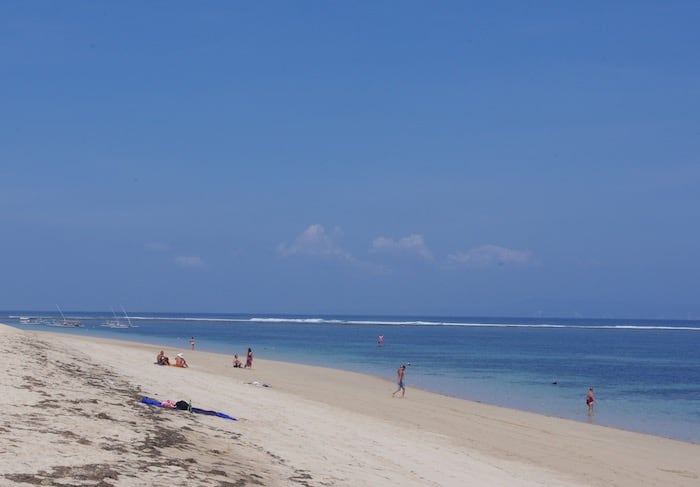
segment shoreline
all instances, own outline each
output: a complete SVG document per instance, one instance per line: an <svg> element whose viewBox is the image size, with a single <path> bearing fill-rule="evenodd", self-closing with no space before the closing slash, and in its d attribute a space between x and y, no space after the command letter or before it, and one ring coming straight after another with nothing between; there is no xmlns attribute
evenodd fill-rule
<svg viewBox="0 0 700 487"><path fill-rule="evenodd" d="M207 313L191 315L197 326L176 322L183 316L155 313L132 330L113 330L103 325L110 314L81 313L83 328L51 328L14 323L20 329L66 333L176 346L183 346L192 334L198 335L197 349L227 354L252 345L260 358L366 373L393 381L397 365L410 359L414 366L409 369L409 385L444 395L576 421L590 422L584 399L586 390L593 384L600 399L592 422L610 427L700 444L700 424L697 420L698 367L693 366L692 357L700 339L698 333L680 334L667 331L668 323L659 321L619 323L597 319L577 320L552 324L567 330L542 331L536 320L525 318L492 320L501 324L498 330L472 330L462 327L413 326L392 332L366 323L387 323L381 318L366 316L361 322L347 316L338 316L319 325L323 317L297 319L270 315L229 315L223 318L241 321L234 326L219 321L207 324L213 317ZM423 347L424 339L442 341L443 358L431 357L431 347ZM595 358L590 357L591 351L576 344L597 342ZM387 347L375 346L377 335L387 334ZM413 324L432 323L429 317L412 317ZM455 322L476 324L486 320L459 318ZM637 333L637 329L648 328L659 329L651 333ZM167 326L148 321L157 315ZM402 317L389 318L390 323L403 323ZM568 334L572 344L556 338ZM522 340L527 340L532 346L522 348ZM503 348L492 345L505 339ZM660 341L647 338L659 334ZM590 359L592 367L581 365ZM684 372L672 375L677 368ZM623 346L622 356L616 349Z"/></svg>
<svg viewBox="0 0 700 487"><path fill-rule="evenodd" d="M220 485L412 485L459 486L468 480L478 485L690 485L700 480L700 445L474 402L409 387L404 399L390 397L396 385L384 379L353 372L256 359L251 370L233 368L228 355L199 351L165 349L171 357L181 350L191 366L186 370L152 364L160 348L151 344L41 331L27 331L2 325L0 333L9 368L3 382L2 405L13 413L0 426L12 447L0 456L4 478L11 481L33 475L35 479L65 471L77 476L64 450L107 471L107 485L148 485L146 479L179 481L186 478L194 485L212 485L211 478L220 478ZM137 402L140 395L166 400L191 400L194 406L225 413L240 419L233 421L147 406ZM153 459L151 478L134 472L128 461L138 464L144 452L132 451L140 443ZM59 438L52 432L51 419L69 426ZM46 408L46 401L73 401L64 409ZM158 425L168 425L172 435L159 442ZM29 459L40 451L43 460L35 467ZM46 450L46 442L60 444L62 448ZM164 469L167 462L176 463L174 468ZM71 390L60 390L68 382Z"/></svg>

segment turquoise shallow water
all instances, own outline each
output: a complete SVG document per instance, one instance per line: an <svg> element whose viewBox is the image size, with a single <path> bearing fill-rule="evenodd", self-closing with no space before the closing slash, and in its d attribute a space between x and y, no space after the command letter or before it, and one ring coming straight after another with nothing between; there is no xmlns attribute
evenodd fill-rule
<svg viewBox="0 0 700 487"><path fill-rule="evenodd" d="M130 317L136 328L116 329L103 326L112 313L65 313L82 320L83 327L74 329L20 324L19 316L57 318L50 313L0 312L1 322L18 327L116 338L158 344L186 351L190 336L196 336L197 349L243 356L248 346L253 347L256 357L352 370L383 377L393 382L398 365L411 362L407 372L408 393L414 387L472 400L700 443L700 323L684 321L527 319L523 318L405 317L337 316L316 317L268 315L201 314L177 315L136 313ZM596 389L597 405L594 416L588 417L584 400L589 385ZM384 335L384 345L378 346L378 335Z"/></svg>

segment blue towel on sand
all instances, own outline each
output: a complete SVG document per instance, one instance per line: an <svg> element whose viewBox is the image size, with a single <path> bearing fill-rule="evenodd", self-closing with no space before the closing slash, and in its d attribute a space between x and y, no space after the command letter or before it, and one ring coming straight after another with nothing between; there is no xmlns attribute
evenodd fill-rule
<svg viewBox="0 0 700 487"><path fill-rule="evenodd" d="M215 411L201 409L193 407L189 409L194 413L207 415L220 417L222 418L236 421L237 419L224 413ZM160 403L162 402L155 399L144 396L141 400L142 403L159 407L163 407Z"/></svg>
<svg viewBox="0 0 700 487"><path fill-rule="evenodd" d="M150 398L144 396L141 400L141 402L147 404L156 406L161 407L161 401L158 401L154 399Z"/></svg>
<svg viewBox="0 0 700 487"><path fill-rule="evenodd" d="M232 420L236 421L236 418L230 416L224 413L213 411L208 410L204 410L199 408L192 407L191 410L194 413L209 415L220 417L226 419Z"/></svg>

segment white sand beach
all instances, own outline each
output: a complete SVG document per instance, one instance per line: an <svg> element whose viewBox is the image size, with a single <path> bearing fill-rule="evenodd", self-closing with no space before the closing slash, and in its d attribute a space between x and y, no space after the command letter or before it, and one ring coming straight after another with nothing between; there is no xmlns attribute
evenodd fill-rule
<svg viewBox="0 0 700 487"><path fill-rule="evenodd" d="M0 324L0 348L6 367L0 383L2 414L0 422L0 485L186 486L494 486L687 486L700 485L700 445L682 442L471 402L412 389L409 382L405 399L390 397L396 384L362 374L255 359L252 370L232 368L232 356L185 350L162 348L171 358L183 351L190 367L186 369L154 365L157 346L46 332L29 332ZM142 395L162 400L191 400L193 406L233 415L238 421L141 404Z"/></svg>

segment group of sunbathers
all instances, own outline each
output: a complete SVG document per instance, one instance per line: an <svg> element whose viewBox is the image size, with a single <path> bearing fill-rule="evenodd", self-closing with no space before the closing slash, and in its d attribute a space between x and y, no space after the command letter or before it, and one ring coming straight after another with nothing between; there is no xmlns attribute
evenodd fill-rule
<svg viewBox="0 0 700 487"><path fill-rule="evenodd" d="M169 358L163 353L165 352L161 350L159 354L157 355L155 364L159 365L173 365L177 367L189 367L182 353L178 353L175 358L175 363L171 364Z"/></svg>
<svg viewBox="0 0 700 487"><path fill-rule="evenodd" d="M173 365L177 367L189 367L182 353L178 353L175 358L175 363L171 364L169 357L166 356L162 349L158 355L157 355L155 363L158 365ZM233 364L233 368L252 368L253 356L251 348L248 348L248 350L245 364L240 360L237 354L234 355Z"/></svg>

